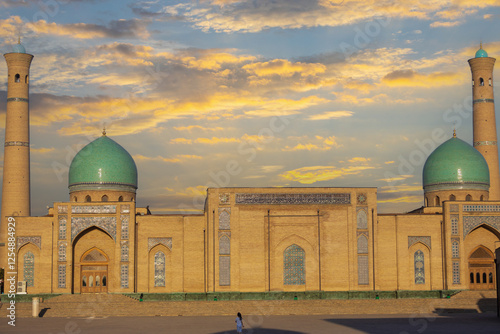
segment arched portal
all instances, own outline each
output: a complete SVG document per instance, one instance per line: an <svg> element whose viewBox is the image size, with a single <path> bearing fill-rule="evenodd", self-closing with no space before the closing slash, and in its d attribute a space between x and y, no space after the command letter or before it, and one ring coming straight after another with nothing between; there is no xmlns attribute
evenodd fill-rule
<svg viewBox="0 0 500 334"><path fill-rule="evenodd" d="M108 284L108 258L105 253L97 248L93 248L82 255L81 262L80 289L81 293L98 293L107 292Z"/></svg>
<svg viewBox="0 0 500 334"><path fill-rule="evenodd" d="M495 280L494 259L493 255L489 250L482 246L480 246L472 252L469 258L469 289L474 290L490 290L495 289Z"/></svg>

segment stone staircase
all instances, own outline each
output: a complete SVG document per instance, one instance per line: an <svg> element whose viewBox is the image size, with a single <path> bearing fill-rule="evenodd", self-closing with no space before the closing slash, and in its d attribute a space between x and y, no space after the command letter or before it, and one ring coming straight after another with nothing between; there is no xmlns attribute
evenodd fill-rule
<svg viewBox="0 0 500 334"><path fill-rule="evenodd" d="M496 291L464 291L450 298L438 299L384 299L376 300L372 299L346 300L331 299L315 300L252 300L230 301L174 301L140 302L134 299L118 294L85 294L63 295L48 299L40 303L40 317L98 318L127 316L200 316L233 315L238 311L248 315L288 315L365 314L425 314L438 316L453 313L496 313ZM32 303L16 303L16 317L32 317ZM0 317L4 318L7 312L5 303L0 309Z"/></svg>

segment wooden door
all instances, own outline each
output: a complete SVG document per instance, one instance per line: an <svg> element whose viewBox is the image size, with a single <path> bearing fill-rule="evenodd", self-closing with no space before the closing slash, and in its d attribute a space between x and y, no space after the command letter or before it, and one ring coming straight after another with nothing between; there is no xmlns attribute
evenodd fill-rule
<svg viewBox="0 0 500 334"><path fill-rule="evenodd" d="M81 293L98 293L107 292L108 281L107 266L82 266L81 275Z"/></svg>

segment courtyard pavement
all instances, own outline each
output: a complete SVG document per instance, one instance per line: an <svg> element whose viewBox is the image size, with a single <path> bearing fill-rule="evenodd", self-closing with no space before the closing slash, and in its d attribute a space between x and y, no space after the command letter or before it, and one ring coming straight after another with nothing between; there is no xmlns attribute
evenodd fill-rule
<svg viewBox="0 0 500 334"><path fill-rule="evenodd" d="M322 334L340 333L344 334L363 333L385 334L390 333L402 334L455 333L481 334L486 333L500 333L500 320L492 313L475 313L473 314L452 314L448 316L422 315L362 315L320 316L316 315L306 316L251 316L244 316L244 333L249 334ZM235 317L223 316L201 317L121 317L99 318L17 318L15 327L8 325L6 318L0 320L0 333L10 333L91 334L161 333L192 334L196 333L205 334L223 334L236 333L234 321Z"/></svg>

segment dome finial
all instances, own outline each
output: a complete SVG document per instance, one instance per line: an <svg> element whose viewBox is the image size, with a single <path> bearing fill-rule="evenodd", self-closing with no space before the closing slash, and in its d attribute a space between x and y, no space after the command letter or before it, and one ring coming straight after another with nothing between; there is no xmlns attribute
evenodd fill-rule
<svg viewBox="0 0 500 334"><path fill-rule="evenodd" d="M102 133L102 136L106 136L106 131L104 126Z"/></svg>
<svg viewBox="0 0 500 334"><path fill-rule="evenodd" d="M453 138L456 138L456 129L454 129L453 132Z"/></svg>
<svg viewBox="0 0 500 334"><path fill-rule="evenodd" d="M482 39L480 42L480 49L482 49Z"/></svg>

